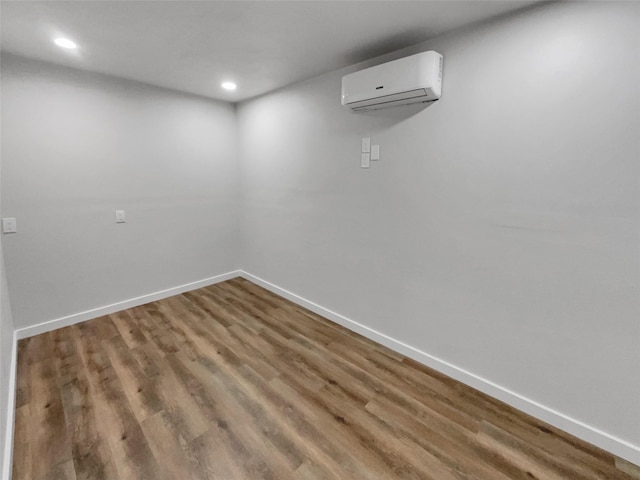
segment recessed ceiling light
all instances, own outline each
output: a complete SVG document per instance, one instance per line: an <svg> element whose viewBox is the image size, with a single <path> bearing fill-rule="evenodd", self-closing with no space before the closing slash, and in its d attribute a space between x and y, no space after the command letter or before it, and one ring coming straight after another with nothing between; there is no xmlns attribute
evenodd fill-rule
<svg viewBox="0 0 640 480"><path fill-rule="evenodd" d="M54 41L55 44L63 48L70 49L75 49L77 48L77 44L71 40L66 38L56 38Z"/></svg>
<svg viewBox="0 0 640 480"><path fill-rule="evenodd" d="M236 90L237 86L234 82L226 81L228 82L224 82L220 85L226 90L230 90L231 91Z"/></svg>

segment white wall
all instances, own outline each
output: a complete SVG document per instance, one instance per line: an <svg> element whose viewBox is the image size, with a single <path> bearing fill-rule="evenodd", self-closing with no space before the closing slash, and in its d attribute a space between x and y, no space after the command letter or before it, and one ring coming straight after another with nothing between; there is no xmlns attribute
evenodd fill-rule
<svg viewBox="0 0 640 480"><path fill-rule="evenodd" d="M2 54L2 163L2 216L17 217L18 234L4 236L8 280L16 329L229 272L237 266L238 222L238 175L235 109L233 105L111 77L74 70ZM127 224L115 224L114 210L126 209Z"/></svg>
<svg viewBox="0 0 640 480"><path fill-rule="evenodd" d="M352 319L640 448L640 376L640 275L639 254L640 182L638 34L639 3L559 3L446 36L378 60L388 60L432 47L445 55L444 98L430 107L415 106L355 115L339 107L340 78L352 68L334 72L242 104L238 109L242 171L238 171L234 106L140 84L2 54L2 216L17 216L19 233L2 237L16 329L241 268ZM5 410L11 313L3 299L0 323L0 413ZM366 171L359 168L360 137L382 146L382 160ZM114 209L126 209L128 224L114 224ZM241 179L242 205L237 201Z"/></svg>
<svg viewBox="0 0 640 480"><path fill-rule="evenodd" d="M14 329L11 309L9 299L5 271L4 258L2 244L2 237L0 233L0 478L4 473L5 466L4 462L10 450L5 450L5 443L7 431L7 421L13 418L12 412L9 412L11 402L9 395L14 393L10 387L12 350L13 348L13 335Z"/></svg>
<svg viewBox="0 0 640 480"><path fill-rule="evenodd" d="M330 73L239 105L239 117L244 208L242 268L329 309L640 448L640 296L639 235L640 201L640 108L639 37L640 3L570 2L549 5L440 38L384 58L389 59L432 48L445 56L443 99L427 108L412 106L354 115L339 106L340 79L353 68ZM367 170L359 169L360 138L364 136L381 145L382 159Z"/></svg>
<svg viewBox="0 0 640 480"><path fill-rule="evenodd" d="M10 455L10 449L6 447L7 433L13 429L8 429L8 424L13 417L12 406L12 401L9 395L15 393L11 387L13 346L14 326L8 292L4 259L2 234L0 234L0 477L5 478L5 469L9 469L5 461ZM3 135L0 135L0 144L4 141ZM0 164L0 184L2 169ZM2 158L0 155L0 163Z"/></svg>

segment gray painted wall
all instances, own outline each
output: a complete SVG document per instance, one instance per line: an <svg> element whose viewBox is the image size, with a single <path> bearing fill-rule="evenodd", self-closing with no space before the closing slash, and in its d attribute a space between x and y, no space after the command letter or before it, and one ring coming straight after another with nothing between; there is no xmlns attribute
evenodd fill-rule
<svg viewBox="0 0 640 480"><path fill-rule="evenodd" d="M111 77L74 70L3 54L2 63L3 186L2 216L17 217L18 234L4 236L8 278L16 329L229 272L237 266L238 222L238 172L235 106ZM115 209L126 210L127 224L115 224Z"/></svg>
<svg viewBox="0 0 640 480"><path fill-rule="evenodd" d="M7 426L10 383L10 373L13 337L14 328L11 309L8 294L7 284L5 272L4 257L2 249L2 237L0 233L0 476L3 475L4 469L6 428Z"/></svg>
<svg viewBox="0 0 640 480"><path fill-rule="evenodd" d="M631 443L640 445L640 385L639 208L640 181L638 36L639 4L602 2L549 5L437 39L366 65L433 48L445 55L444 97L439 103L355 115L339 107L340 77L357 67L331 73L242 104L236 113L233 106L119 79L62 68L2 54L2 216L17 216L19 233L2 237L16 329L242 268L343 315ZM5 411L11 317L4 294L0 322L0 413ZM360 139L365 135L382 148L382 159L367 170L359 169ZM126 209L128 224L114 224L114 209ZM237 142L241 147L239 172Z"/></svg>
<svg viewBox="0 0 640 480"><path fill-rule="evenodd" d="M5 444L7 428L7 422L13 415L9 416L10 390L11 365L14 327L13 320L9 298L5 267L3 248L3 237L0 232L0 476L4 476L6 453L10 450L5 450ZM0 134L0 143L5 141L4 135ZM0 185L2 176L2 167L0 164ZM0 163L3 158L0 154ZM1 210L1 198L0 200L0 212Z"/></svg>
<svg viewBox="0 0 640 480"><path fill-rule="evenodd" d="M546 6L437 39L378 60L382 61L433 48L445 57L443 99L428 107L410 106L364 114L353 114L339 106L341 76L357 68L330 73L239 105L243 203L243 269L347 317L635 445L640 445L640 325L639 266L640 198L640 76L638 59L640 3L570 2ZM381 147L382 159L368 170L360 169L360 138L366 136Z"/></svg>

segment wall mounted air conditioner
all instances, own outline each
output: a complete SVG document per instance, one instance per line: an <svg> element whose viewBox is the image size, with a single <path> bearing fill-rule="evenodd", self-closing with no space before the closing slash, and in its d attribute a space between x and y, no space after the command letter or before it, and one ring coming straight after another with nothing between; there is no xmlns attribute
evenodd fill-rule
<svg viewBox="0 0 640 480"><path fill-rule="evenodd" d="M431 102L439 99L441 95L443 56L435 51L427 51L369 68L342 77L342 105L350 108L354 111L363 111L421 102Z"/></svg>

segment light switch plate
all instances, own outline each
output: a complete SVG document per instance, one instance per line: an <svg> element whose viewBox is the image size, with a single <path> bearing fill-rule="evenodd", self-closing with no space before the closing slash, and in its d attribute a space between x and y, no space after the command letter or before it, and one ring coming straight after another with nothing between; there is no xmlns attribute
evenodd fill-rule
<svg viewBox="0 0 640 480"><path fill-rule="evenodd" d="M362 142L361 151L363 153L369 153L370 151L370 138L362 138Z"/></svg>
<svg viewBox="0 0 640 480"><path fill-rule="evenodd" d="M380 158L380 146L378 145L372 145L371 148L371 160L379 160Z"/></svg>
<svg viewBox="0 0 640 480"><path fill-rule="evenodd" d="M368 153L362 153L361 156L361 168L369 168L370 166L370 154Z"/></svg>
<svg viewBox="0 0 640 480"><path fill-rule="evenodd" d="M3 218L2 221L3 233L16 233L17 231L17 223L16 218L10 217L12 218Z"/></svg>
<svg viewBox="0 0 640 480"><path fill-rule="evenodd" d="M116 223L126 223L125 220L125 211L123 210L116 210L115 214L116 218Z"/></svg>

